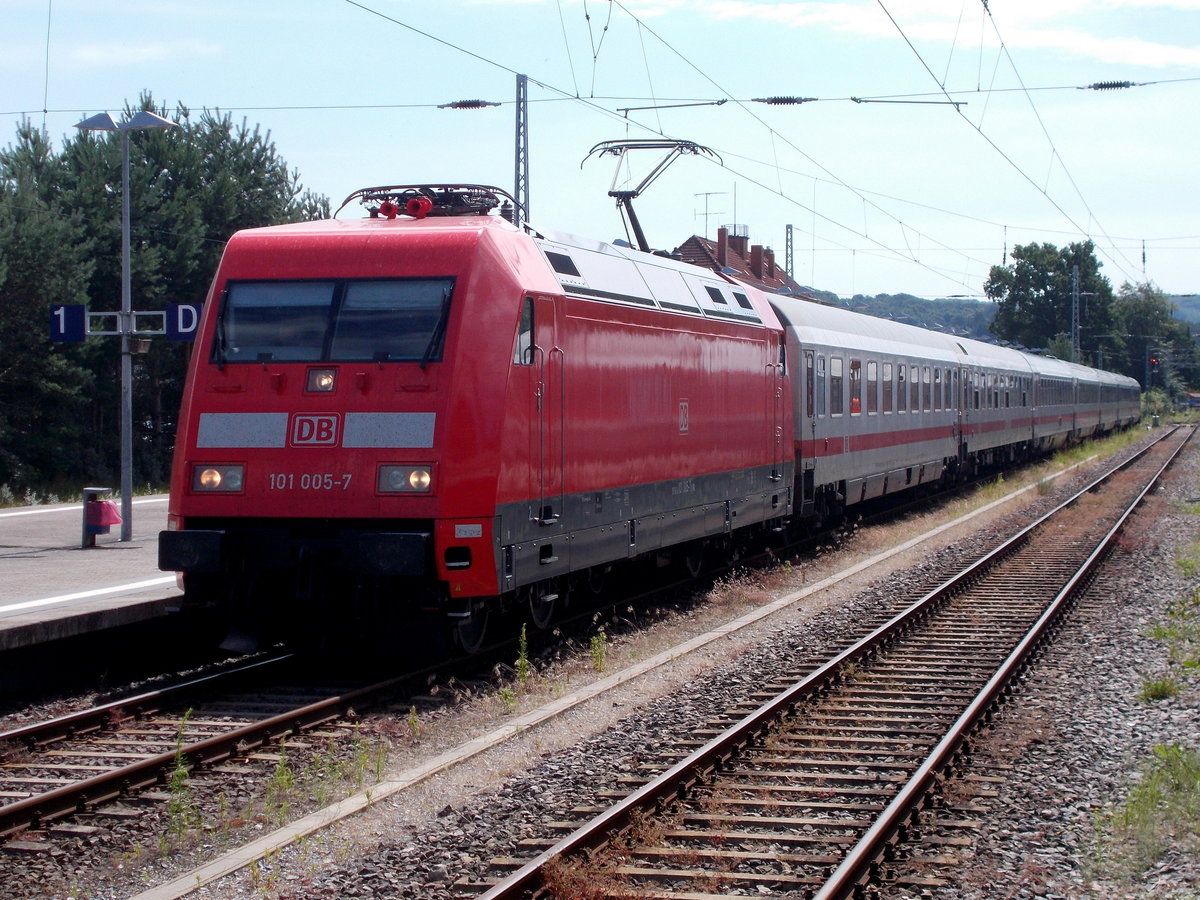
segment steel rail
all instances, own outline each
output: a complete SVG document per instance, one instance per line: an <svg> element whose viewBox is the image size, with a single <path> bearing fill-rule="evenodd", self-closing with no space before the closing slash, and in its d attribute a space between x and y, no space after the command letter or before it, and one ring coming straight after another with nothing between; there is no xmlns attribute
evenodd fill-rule
<svg viewBox="0 0 1200 900"><path fill-rule="evenodd" d="M160 782L181 765L189 770L218 763L287 735L293 731L314 727L336 718L358 702L393 691L403 684L418 682L430 670L422 670L356 689L189 744L168 752L159 753L86 779L0 807L0 837L116 799L125 794Z"/></svg>
<svg viewBox="0 0 1200 900"><path fill-rule="evenodd" d="M741 751L798 703L837 685L846 667L868 659L943 605L958 590L1019 550L1042 524L1101 485L1114 474L1131 465L1175 431L1161 435L1131 459L1099 475L1079 491L1025 527L978 560L933 589L892 618L747 716L605 811L593 818L483 893L476 900L512 900L529 896L544 884L544 870L550 862L574 854L591 854L604 846L613 835L629 827L639 811L661 807L681 797L715 768Z"/></svg>
<svg viewBox="0 0 1200 900"><path fill-rule="evenodd" d="M22 744L31 749L100 730L107 725L118 725L129 719L139 719L156 713L166 706L180 702L192 694L208 691L218 684L261 673L262 668L278 665L293 658L293 654L288 653L256 660L237 667L166 687L112 701L46 721L23 726L0 733L0 748L6 744Z"/></svg>
<svg viewBox="0 0 1200 900"><path fill-rule="evenodd" d="M1186 445L1186 438L1172 452L1125 509L1084 562L961 715L871 827L847 854L845 859L814 896L812 900L843 900L870 876L870 870L918 807L936 781L940 773L950 766L968 736L991 708L1004 689L1022 670L1099 565L1130 517ZM1139 455L1114 471L1127 467L1143 455ZM1144 453L1158 445L1157 441L1145 449Z"/></svg>

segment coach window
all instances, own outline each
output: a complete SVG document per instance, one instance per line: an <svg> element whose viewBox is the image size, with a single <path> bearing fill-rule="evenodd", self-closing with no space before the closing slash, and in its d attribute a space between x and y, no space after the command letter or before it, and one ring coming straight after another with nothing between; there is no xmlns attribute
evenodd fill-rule
<svg viewBox="0 0 1200 900"><path fill-rule="evenodd" d="M885 362L882 366L882 389L883 393L882 404L883 413L891 413L893 409L894 383L893 364L889 362Z"/></svg>
<svg viewBox="0 0 1200 900"><path fill-rule="evenodd" d="M909 370L910 412L917 413L920 409L920 400L919 396L920 388L920 370L918 365L910 365Z"/></svg>
<svg viewBox="0 0 1200 900"><path fill-rule="evenodd" d="M878 410L878 363L875 361L868 361L867 366L866 400L868 414L876 414Z"/></svg>
<svg viewBox="0 0 1200 900"><path fill-rule="evenodd" d="M843 359L839 356L832 356L830 360L830 398L829 407L831 415L839 415L843 413L844 400L843 377Z"/></svg>
<svg viewBox="0 0 1200 900"><path fill-rule="evenodd" d="M860 360L852 359L849 366L850 396L850 411L851 415L859 415L862 410L861 396L862 388L862 373Z"/></svg>
<svg viewBox="0 0 1200 900"><path fill-rule="evenodd" d="M816 361L817 365L816 392L817 415L821 416L825 415L826 379L826 360L824 356L818 356Z"/></svg>
<svg viewBox="0 0 1200 900"><path fill-rule="evenodd" d="M815 415L814 400L814 353L811 351L804 351L805 363L805 382L806 386L805 390L806 410L807 416L811 418Z"/></svg>
<svg viewBox="0 0 1200 900"><path fill-rule="evenodd" d="M514 351L513 362L518 365L533 365L533 357L534 304L532 298L526 297L523 303L521 313Z"/></svg>
<svg viewBox="0 0 1200 900"><path fill-rule="evenodd" d="M981 407L981 399L980 394L981 392L980 377L979 373L971 373L971 381L973 396L973 408L978 411Z"/></svg>
<svg viewBox="0 0 1200 900"><path fill-rule="evenodd" d="M923 366L923 385L922 389L923 399L923 407L926 412L932 411L932 379L931 368L928 366Z"/></svg>
<svg viewBox="0 0 1200 900"><path fill-rule="evenodd" d="M907 409L906 367L903 363L902 363L897 365L896 389L897 401L897 413L905 413Z"/></svg>

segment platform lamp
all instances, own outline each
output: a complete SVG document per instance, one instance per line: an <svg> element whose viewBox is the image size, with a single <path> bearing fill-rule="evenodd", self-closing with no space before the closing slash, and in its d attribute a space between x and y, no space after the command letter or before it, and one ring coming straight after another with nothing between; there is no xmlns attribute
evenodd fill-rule
<svg viewBox="0 0 1200 900"><path fill-rule="evenodd" d="M99 113L80 122L75 127L83 131L115 131L121 134L122 167L121 212L122 267L121 284L121 308L117 329L121 339L121 404L120 427L121 433L120 460L121 522L120 541L125 542L132 540L132 357L131 338L135 331L131 300L130 243L129 131L148 130L179 127L177 123L143 109L122 123L116 123L108 112Z"/></svg>

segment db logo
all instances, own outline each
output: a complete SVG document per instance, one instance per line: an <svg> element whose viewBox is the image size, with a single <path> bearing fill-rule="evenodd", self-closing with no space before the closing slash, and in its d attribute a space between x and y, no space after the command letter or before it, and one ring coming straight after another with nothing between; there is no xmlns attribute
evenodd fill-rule
<svg viewBox="0 0 1200 900"><path fill-rule="evenodd" d="M338 444L338 430L339 416L335 414L327 414L315 415L297 414L292 419L290 444L294 446L333 446Z"/></svg>

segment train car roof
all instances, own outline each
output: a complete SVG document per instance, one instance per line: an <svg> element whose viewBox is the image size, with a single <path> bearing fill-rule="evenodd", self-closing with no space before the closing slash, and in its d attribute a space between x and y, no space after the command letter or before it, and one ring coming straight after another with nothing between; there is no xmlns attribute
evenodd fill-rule
<svg viewBox="0 0 1200 900"><path fill-rule="evenodd" d="M801 342L840 347L867 352L872 351L900 357L914 355L957 363L963 350L954 343L955 339L944 334L836 307L819 304L796 297L770 295L770 301L786 326L795 330Z"/></svg>
<svg viewBox="0 0 1200 900"><path fill-rule="evenodd" d="M632 248L558 231L537 228L534 238L566 294L621 304L662 309L668 312L779 329L780 325L766 295L758 289L700 266Z"/></svg>

